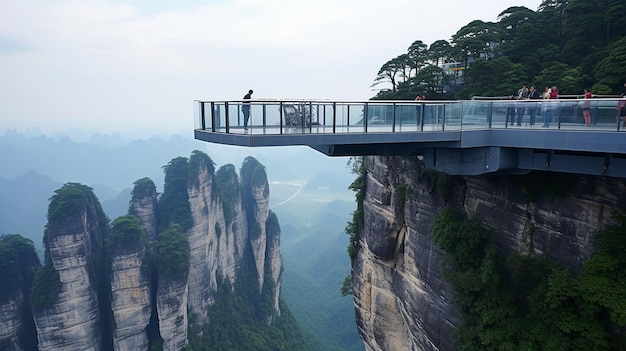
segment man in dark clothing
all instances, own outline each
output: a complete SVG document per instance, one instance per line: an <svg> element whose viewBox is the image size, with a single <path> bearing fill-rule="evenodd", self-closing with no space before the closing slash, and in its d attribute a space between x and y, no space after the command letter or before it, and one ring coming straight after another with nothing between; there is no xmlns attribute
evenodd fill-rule
<svg viewBox="0 0 626 351"><path fill-rule="evenodd" d="M530 104L528 108L530 119L530 126L533 127L535 123L537 108L537 102L530 102ZM531 100L538 100L541 98L541 94L536 90L535 86L531 86L529 92L528 98Z"/></svg>
<svg viewBox="0 0 626 351"><path fill-rule="evenodd" d="M248 129L247 127L250 114L250 104L248 103L243 103L241 108L244 116L244 132L247 133ZM244 100L248 100L251 99L251 95L253 94L253 90L250 89L247 94L243 97Z"/></svg>

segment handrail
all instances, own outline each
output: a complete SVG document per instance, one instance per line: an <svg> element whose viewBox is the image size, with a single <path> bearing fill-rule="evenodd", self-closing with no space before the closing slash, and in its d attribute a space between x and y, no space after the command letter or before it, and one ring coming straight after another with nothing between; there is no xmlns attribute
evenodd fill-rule
<svg viewBox="0 0 626 351"><path fill-rule="evenodd" d="M500 128L542 128L577 130L591 129L616 132L622 130L624 121L619 115L618 104L626 104L626 98L565 99L543 100L504 100L496 98L490 99L462 100L455 101L439 100L371 100L365 101L290 99L263 99L216 101L194 100L195 129L214 133L241 134L245 133L241 107L244 103L249 104L251 110L248 125L251 134L297 134L380 133L427 132L431 131L468 130ZM591 118L590 126L586 127L582 111L588 107Z"/></svg>

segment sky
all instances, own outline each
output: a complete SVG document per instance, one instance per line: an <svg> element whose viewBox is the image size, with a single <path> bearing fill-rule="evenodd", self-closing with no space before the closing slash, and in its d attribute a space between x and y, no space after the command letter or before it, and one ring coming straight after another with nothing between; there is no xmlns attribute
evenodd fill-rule
<svg viewBox="0 0 626 351"><path fill-rule="evenodd" d="M119 134L132 137L175 134L193 135L193 100L240 100L249 89L254 89L253 98L277 98L351 100L362 101L373 97L381 86L371 87L378 71L385 62L405 52L412 42L419 39L428 45L437 40L447 40L462 27L476 19L495 22L499 13L512 6L524 6L535 11L542 0L500 0L496 2L455 0L427 1L405 0L318 0L312 1L290 0L137 0L2 0L0 15L0 134L7 130L55 135Z"/></svg>

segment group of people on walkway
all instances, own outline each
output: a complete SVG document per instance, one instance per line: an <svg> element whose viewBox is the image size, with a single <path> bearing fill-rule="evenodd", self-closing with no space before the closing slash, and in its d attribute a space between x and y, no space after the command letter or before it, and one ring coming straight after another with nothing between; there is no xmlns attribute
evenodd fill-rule
<svg viewBox="0 0 626 351"><path fill-rule="evenodd" d="M529 118L529 124L532 128L535 125L538 105L537 103L527 104L512 102L507 105L506 124L521 126L522 124L524 115L528 110ZM518 91L516 96L512 95L509 95L509 100L530 100L553 99L559 99L559 93L556 86L547 87L546 86L542 94L533 85L528 88L524 83ZM541 114L543 121L542 127L549 127L552 120L554 107L549 104L545 103L541 105ZM515 116L518 119L515 121Z"/></svg>

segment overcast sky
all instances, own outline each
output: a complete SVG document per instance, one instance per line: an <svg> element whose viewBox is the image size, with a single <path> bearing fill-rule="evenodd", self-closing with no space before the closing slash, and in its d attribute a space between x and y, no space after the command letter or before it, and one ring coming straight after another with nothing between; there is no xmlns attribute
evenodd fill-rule
<svg viewBox="0 0 626 351"><path fill-rule="evenodd" d="M286 98L352 100L367 100L376 94L371 86L378 70L385 62L405 52L413 41L420 40L429 45L436 40L449 39L459 29L473 20L496 21L499 13L511 6L525 6L535 11L541 0L467 1L463 0L420 1L414 0L226 0L139 0L3 0L0 12L0 133L8 129L26 130L36 128L45 133L117 133L143 137L155 134L181 133L193 135L193 100L240 100L249 88L255 90L254 98Z"/></svg>

